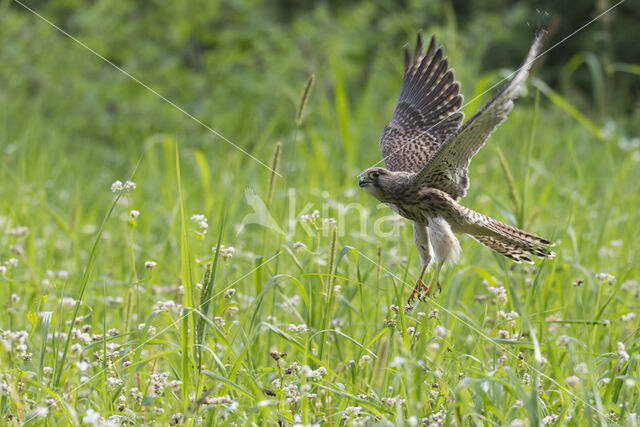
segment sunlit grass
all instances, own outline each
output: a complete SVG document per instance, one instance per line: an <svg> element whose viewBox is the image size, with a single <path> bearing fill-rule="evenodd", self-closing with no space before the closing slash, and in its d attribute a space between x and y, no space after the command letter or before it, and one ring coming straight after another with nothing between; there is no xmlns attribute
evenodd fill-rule
<svg viewBox="0 0 640 427"><path fill-rule="evenodd" d="M68 122L80 127L69 133L48 118L43 98L19 130L9 115L0 117L0 287L6 307L0 315L0 409L3 423L56 425L86 423L218 425L283 424L572 425L603 424L635 425L639 402L638 327L640 288L638 281L638 151L623 128L610 125L605 131L573 105L573 100L537 81L471 165L471 192L462 204L555 240L557 258L532 266L515 266L464 237L461 263L441 274L443 291L436 299L404 307L420 267L409 226L390 212L357 189L355 174L380 160L376 138L390 114L398 87L380 81L400 81L401 55L394 71L383 53L372 62L388 67L352 93L347 88L357 70L339 60L344 53L336 46L329 63L284 82L290 102L268 117L255 118L265 128L256 145L241 130L250 117L232 109L219 124L233 131L241 145L282 174L282 178L211 137L199 134L145 93L127 94L150 111L160 111L181 127L136 128L140 139L110 147L85 131L92 119L75 112ZM463 74L468 93L497 80L493 73L473 79ZM261 226L246 219L263 207L272 219ZM256 93L244 93L236 101L250 111ZM135 181L135 188L109 190L114 180ZM16 109L27 108L26 100L18 100Z"/></svg>

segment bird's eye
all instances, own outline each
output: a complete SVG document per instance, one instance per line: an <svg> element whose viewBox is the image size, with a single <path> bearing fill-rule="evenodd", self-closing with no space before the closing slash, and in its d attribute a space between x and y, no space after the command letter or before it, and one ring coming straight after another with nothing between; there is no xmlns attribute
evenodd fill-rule
<svg viewBox="0 0 640 427"><path fill-rule="evenodd" d="M374 172L370 175L375 179L377 179L379 176L379 172Z"/></svg>

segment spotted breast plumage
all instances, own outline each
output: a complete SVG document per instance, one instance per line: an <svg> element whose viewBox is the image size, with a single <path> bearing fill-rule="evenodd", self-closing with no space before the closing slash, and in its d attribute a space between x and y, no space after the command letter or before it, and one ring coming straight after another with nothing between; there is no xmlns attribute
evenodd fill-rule
<svg viewBox="0 0 640 427"><path fill-rule="evenodd" d="M532 257L552 258L555 254L548 248L551 244L548 240L498 221L460 205L458 201L466 195L469 186L468 169L471 159L485 143L489 136L508 115L529 73L532 64L540 52L546 32L542 29L537 34L523 64L514 74L510 81L477 113L463 124L464 115L460 110L463 101L459 84L455 79L441 48L437 48L433 36L425 52L420 33L413 56L405 48L405 67L403 84L390 123L385 127L380 140L380 148L387 168L372 167L359 174L359 184L367 192L413 222L414 238L422 265L422 271L409 299L430 295L435 284L439 287L438 276L444 264L457 261L461 249L454 233L467 234L485 246L513 261L533 263ZM429 286L425 285L421 278L435 257L436 267Z"/></svg>

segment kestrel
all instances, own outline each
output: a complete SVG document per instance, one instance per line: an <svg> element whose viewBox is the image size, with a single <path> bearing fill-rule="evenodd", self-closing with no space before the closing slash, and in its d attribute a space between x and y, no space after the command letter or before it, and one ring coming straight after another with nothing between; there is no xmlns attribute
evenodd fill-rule
<svg viewBox="0 0 640 427"><path fill-rule="evenodd" d="M406 47L404 79L396 106L390 122L385 128L380 139L380 148L387 168L375 167L366 170L359 175L359 185L367 192L413 223L414 240L421 260L422 270L409 299L431 295L434 285L440 286L437 278L444 263L457 263L461 246L453 233L464 233L496 252L518 263L534 263L531 257L552 258L555 254L547 248L552 245L548 240L506 224L462 206L458 202L467 192L469 186L468 169L471 159L485 143L489 136L506 118L528 75L532 64L539 53L546 31L538 32L523 65L517 71L509 82L477 113L462 125L463 113L458 110L463 102L459 82L454 81L454 73L440 48L436 48L433 36L425 53L423 49L422 37L419 32L413 60ZM434 257L437 264L428 287L422 279Z"/></svg>

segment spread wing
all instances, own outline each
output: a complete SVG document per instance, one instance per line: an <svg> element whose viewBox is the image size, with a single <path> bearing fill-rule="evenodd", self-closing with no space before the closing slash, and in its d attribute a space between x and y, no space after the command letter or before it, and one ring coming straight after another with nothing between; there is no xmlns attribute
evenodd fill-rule
<svg viewBox="0 0 640 427"><path fill-rule="evenodd" d="M537 34L523 65L517 71L512 79L479 111L459 128L456 133L440 146L438 150L416 177L415 181L446 192L457 200L465 196L469 185L468 174L468 167L472 158L485 143L489 136L505 119L513 107L513 101L519 94L521 88L527 78L532 64L541 50L546 31L540 30Z"/></svg>
<svg viewBox="0 0 640 427"><path fill-rule="evenodd" d="M394 171L420 171L444 141L458 129L463 118L463 114L457 111L464 99L459 93L459 83L454 81L454 71L448 68L448 62L440 48L435 49L435 37L431 38L427 51L423 52L422 36L419 32L412 62L408 49L405 47L405 66L404 79L396 106L390 123L385 127L380 140L380 147L387 169Z"/></svg>

